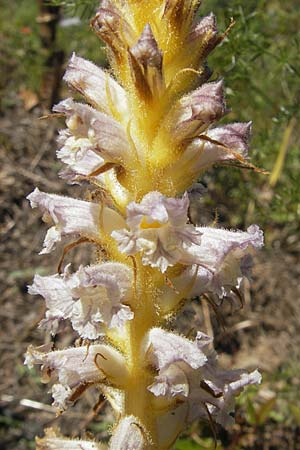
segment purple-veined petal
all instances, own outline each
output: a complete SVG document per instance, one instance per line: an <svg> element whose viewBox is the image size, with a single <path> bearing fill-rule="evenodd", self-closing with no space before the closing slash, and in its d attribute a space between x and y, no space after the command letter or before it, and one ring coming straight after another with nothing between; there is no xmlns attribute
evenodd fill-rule
<svg viewBox="0 0 300 450"><path fill-rule="evenodd" d="M33 284L28 289L29 294L34 295L41 295L45 300L46 306L48 310L46 313L46 317L40 325L49 327L52 334L56 334L58 327L58 322L62 319L67 319L71 317L74 304L74 302L70 291L63 279L58 274L50 276L41 276L37 274L34 278Z"/></svg>
<svg viewBox="0 0 300 450"><path fill-rule="evenodd" d="M240 231L232 231L208 227L196 227L202 233L200 245L192 245L188 248L186 253L189 254L184 262L189 265L178 275L170 278L174 288L164 286L160 300L162 309L166 311L170 311L175 308L182 298L189 298L200 296L205 293L211 293L216 294L221 298L229 294L233 288L239 288L242 283L243 277L250 277L252 265L252 254L263 245L263 233L257 225L253 225L248 228L246 232Z"/></svg>
<svg viewBox="0 0 300 450"><path fill-rule="evenodd" d="M154 328L149 331L145 344L148 359L151 364L158 369L162 370L172 364L179 362L183 362L192 368L196 369L204 365L207 359L202 349L203 345L200 338L193 342L186 338L164 330L160 328Z"/></svg>
<svg viewBox="0 0 300 450"><path fill-rule="evenodd" d="M123 126L111 117L87 105L75 102L69 97L53 107L53 111L66 115L66 122L68 129L59 138L59 142L62 147L58 152L58 157L62 159L72 159L72 152L74 152L73 159L81 156L80 151L85 151L89 150L94 151L107 162L121 163L127 160L130 155L130 146ZM73 165L69 166L74 170Z"/></svg>
<svg viewBox="0 0 300 450"><path fill-rule="evenodd" d="M203 41L205 37L209 37L211 45L215 43L217 32L218 34L216 23L216 19L215 14L211 13L209 15L202 18L200 20L194 27L189 34L187 40L188 42L199 41L199 42Z"/></svg>
<svg viewBox="0 0 300 450"><path fill-rule="evenodd" d="M152 329L149 334L154 333L147 346L147 359L159 370L152 385L148 386L148 390L158 397L168 400L177 398L180 402L188 405L188 413L185 419L187 424L197 419L207 420L211 418L226 428L230 426L233 420L231 414L234 410L234 400L247 385L260 383L261 377L257 370L249 374L242 370L223 370L218 367L217 354L208 346L213 340L202 332L198 332L194 343L186 339L160 329ZM177 403L170 403L170 407L175 413ZM200 356L196 354L200 351Z"/></svg>
<svg viewBox="0 0 300 450"><path fill-rule="evenodd" d="M128 113L128 104L125 90L107 73L91 62L82 58L77 56L73 53L68 65L63 79L74 89L81 93L91 105L109 115L113 114L115 108L121 115L126 116Z"/></svg>
<svg viewBox="0 0 300 450"><path fill-rule="evenodd" d="M99 239L101 231L100 223L104 232L109 234L115 229L125 224L124 220L117 212L105 206L102 207L98 204L57 195L45 193L36 188L27 198L30 201L32 208L39 207L46 217L50 217L55 225L48 230L44 243L44 247L40 254L49 253L54 249L56 243L60 241L62 236L81 236L95 240Z"/></svg>
<svg viewBox="0 0 300 450"><path fill-rule="evenodd" d="M25 363L30 369L36 364L40 365L46 381L49 381L49 373L54 380L57 380L53 387L53 392L54 404L61 409L65 409L70 398L77 388L91 384L100 383L106 380L114 383L118 382L119 384L126 381L128 375L126 363L124 356L111 346L103 344L94 344L96 345L85 346L53 351L47 351L49 349L29 347L26 354Z"/></svg>
<svg viewBox="0 0 300 450"><path fill-rule="evenodd" d="M31 204L32 208L39 207L44 214L48 214L51 218L55 225L48 232L44 244L44 248L41 253L49 253L54 247L56 242L61 240L61 236L70 235L81 235L97 239L99 236L99 225L100 206L97 204L52 194L44 193L37 188L27 197Z"/></svg>
<svg viewBox="0 0 300 450"><path fill-rule="evenodd" d="M248 144L251 134L252 122L242 123L234 123L211 129L207 132L207 136L214 140L221 142L224 145L232 149L237 150L245 159L248 155Z"/></svg>
<svg viewBox="0 0 300 450"><path fill-rule="evenodd" d="M74 328L82 338L95 339L105 334L107 328L122 328L128 320L132 320L133 314L129 306L121 304L123 300L128 299L132 283L132 273L128 267L120 263L104 263L97 265L82 267L74 274L70 274L67 267L63 275L57 275L42 277L36 274L33 285L29 289L29 293L42 295L45 299L47 308L46 318L42 322L42 326L54 324L53 335L57 330L57 321L63 319L70 319Z"/></svg>
<svg viewBox="0 0 300 450"><path fill-rule="evenodd" d="M182 142L186 139L191 139L203 132L211 123L219 119L224 115L226 111L223 88L223 80L216 82L204 84L194 91L181 98L177 103L170 115L168 119L170 123L170 134L174 140L178 143Z"/></svg>
<svg viewBox="0 0 300 450"><path fill-rule="evenodd" d="M85 268L81 268L75 275L78 280L78 284L73 287L72 291L75 298L78 298L74 305L71 318L73 328L84 338L95 339L105 333L106 327L111 328L121 328L125 325L126 321L133 319L133 313L128 305L123 305L122 301L128 298L128 294L131 289L132 281L132 275L130 269L125 265L118 263L104 263L106 264L92 266Z"/></svg>
<svg viewBox="0 0 300 450"><path fill-rule="evenodd" d="M127 223L130 229L117 230L112 233L112 237L118 242L120 251L130 255L140 252L142 253L143 264L159 268L163 273L169 267L186 258L186 249L193 244L200 243L201 237L201 233L197 231L193 225L187 224L188 219L187 214L189 203L187 192L181 199L172 198L168 198L157 192L149 192L139 204L135 202L130 203L127 208Z"/></svg>
<svg viewBox="0 0 300 450"><path fill-rule="evenodd" d="M182 157L179 161L181 165L185 161L193 161L192 171L195 173L208 168L214 164L226 161L244 161L248 156L248 142L251 130L251 122L248 123L235 123L221 127L213 128L206 132L203 136L207 136L208 140L202 139L201 137L193 139L193 141L187 147Z"/></svg>
<svg viewBox="0 0 300 450"><path fill-rule="evenodd" d="M261 374L256 370L248 374L241 370L224 371L220 370L216 367L210 369L209 373L205 373L201 376L195 374L191 375L191 388L189 398L189 411L188 422L192 422L196 419L208 419L208 410L212 419L227 429L233 425L234 421L232 413L234 413L235 399L243 390L247 385L258 384L261 382ZM198 381L202 378L201 382Z"/></svg>

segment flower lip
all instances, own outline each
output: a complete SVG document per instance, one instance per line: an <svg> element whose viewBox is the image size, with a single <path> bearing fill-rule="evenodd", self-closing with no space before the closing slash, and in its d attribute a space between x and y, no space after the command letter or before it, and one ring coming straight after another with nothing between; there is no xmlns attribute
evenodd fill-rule
<svg viewBox="0 0 300 450"><path fill-rule="evenodd" d="M50 327L52 334L56 333L59 321L69 319L74 329L83 338L87 338L92 340L104 335L107 328L123 328L126 322L133 319L133 313L129 306L123 304L123 300L128 300L132 282L132 273L128 267L120 263L105 263L81 268L76 272L70 275L68 265L63 274L43 277L36 274L33 285L29 289L29 293L42 295L45 299L48 310L45 318L41 324Z"/></svg>
<svg viewBox="0 0 300 450"><path fill-rule="evenodd" d="M181 199L176 199L165 197L160 193L155 191L146 194L140 203L133 202L128 205L127 210L127 218L126 220L129 230L125 229L112 232L112 237L118 242L120 251L129 255L133 255L139 252L142 253L143 264L159 268L162 272L166 271L168 267L180 262L187 257L187 253L186 249L193 244L199 244L201 239L201 232L198 232L193 225L188 224L188 217L187 215L189 203L188 195L186 192Z"/></svg>
<svg viewBox="0 0 300 450"><path fill-rule="evenodd" d="M87 105L75 102L71 97L52 107L55 112L63 113L66 117L66 122L68 129L64 131L61 139L62 147L61 152L64 150L70 158L70 154L73 151L77 153L85 147L89 150L96 152L96 154L103 158L104 162L112 162L118 164L125 163L130 158L131 151L125 130L121 124L111 117Z"/></svg>

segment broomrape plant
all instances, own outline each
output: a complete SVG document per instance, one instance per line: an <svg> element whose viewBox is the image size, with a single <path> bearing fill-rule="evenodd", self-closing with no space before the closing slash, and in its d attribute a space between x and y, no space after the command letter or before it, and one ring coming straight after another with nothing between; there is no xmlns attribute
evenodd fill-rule
<svg viewBox="0 0 300 450"><path fill-rule="evenodd" d="M242 370L222 370L212 346L212 338L199 331L192 338L170 331L170 321L190 298L206 295L215 301L239 297L244 278L250 275L252 253L263 245L263 234L256 224L243 231L230 231L222 228L193 225L189 217L189 189L205 170L218 163L254 168L248 161L248 143L251 123L234 123L218 127L215 123L227 113L222 79L208 83L211 73L206 64L207 55L227 36L218 32L214 15L198 18L199 0L103 0L92 24L94 31L106 43L112 74L73 54L63 78L70 88L84 97L87 103L80 103L70 98L53 107L55 114L65 117L66 128L59 132L57 157L66 165L60 176L72 185L90 182L102 194L89 202L34 190L28 197L33 208L40 208L46 221L52 223L46 235L41 253L48 254L63 238L77 239L66 246L64 253L79 243L90 242L100 251L98 259L74 272L69 265L52 276L35 276L29 293L43 296L48 310L40 325L56 335L63 321L68 320L81 339L81 344L67 349L53 349L49 346L28 349L26 363L30 366L41 365L44 381L52 381L53 403L61 413L90 386L97 386L109 402L115 414L116 422L108 445L90 440L70 440L49 429L37 443L38 450L133 450L170 449L181 432L195 420L215 422L226 428L233 424L234 399L246 385L259 383L261 378L258 370L249 374Z"/></svg>

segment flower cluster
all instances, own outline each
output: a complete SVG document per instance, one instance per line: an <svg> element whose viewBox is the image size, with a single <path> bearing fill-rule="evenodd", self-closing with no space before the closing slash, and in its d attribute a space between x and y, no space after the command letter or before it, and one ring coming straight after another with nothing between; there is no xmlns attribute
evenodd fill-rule
<svg viewBox="0 0 300 450"><path fill-rule="evenodd" d="M212 226L196 226L190 221L188 188L197 180L203 171L218 163L232 163L252 168L247 159L251 123L235 123L217 127L215 123L227 113L222 80L208 82L210 74L205 58L226 36L218 33L214 15L197 19L198 0L135 1L103 0L92 24L97 35L106 42L114 76L76 55L71 56L64 78L69 87L84 97L87 104L68 98L52 108L56 114L65 118L66 128L59 132L57 157L65 166L59 175L72 185L87 183L96 186L99 195L86 201L42 192L36 188L28 197L32 207L40 209L46 222L51 225L46 235L41 254L51 253L61 241L67 240L64 252L81 243L90 242L98 251L99 257L74 271L69 263L60 273L47 276L36 275L28 292L44 297L47 309L41 325L54 335L62 331L62 322L68 321L81 339L81 345L65 349L52 349L52 345L28 349L25 362L30 366L41 365L44 381L52 383L53 404L62 412L90 387L96 385L109 401L117 420L108 445L86 440L70 440L49 429L44 438L36 440L39 450L102 450L145 450L170 448L182 430L196 419L214 421L227 429L233 422L234 399L247 385L260 382L260 375L256 370L249 374L242 370L224 370L219 367L212 338L199 331L193 339L161 327L189 299L208 295L216 299L239 296L245 278L251 276L252 254L263 245L263 233L256 224L243 231L234 231Z"/></svg>

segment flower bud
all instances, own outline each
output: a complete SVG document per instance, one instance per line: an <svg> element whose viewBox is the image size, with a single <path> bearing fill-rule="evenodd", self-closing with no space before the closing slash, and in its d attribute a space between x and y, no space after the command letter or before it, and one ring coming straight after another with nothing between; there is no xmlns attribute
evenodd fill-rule
<svg viewBox="0 0 300 450"><path fill-rule="evenodd" d="M95 32L101 39L107 43L117 61L120 62L122 58L122 54L127 47L131 46L134 41L134 33L130 25L126 20L123 13L116 7L115 3L110 0L103 0L97 13L91 22L91 24Z"/></svg>
<svg viewBox="0 0 300 450"><path fill-rule="evenodd" d="M198 53L198 57L201 62L205 60L211 51L216 47L219 42L219 38L216 23L216 18L213 13L201 19L199 23L192 29L187 39L190 49L194 49Z"/></svg>
<svg viewBox="0 0 300 450"><path fill-rule="evenodd" d="M201 87L187 95L178 101L174 109L167 120L170 124L170 137L175 140L175 142L180 143L187 139L192 139L202 132L213 122L220 119L224 114L226 110L225 105L223 87L223 82L222 80L218 82L203 84Z"/></svg>

